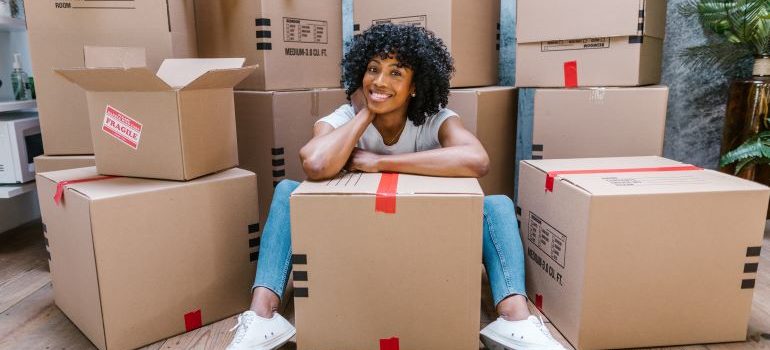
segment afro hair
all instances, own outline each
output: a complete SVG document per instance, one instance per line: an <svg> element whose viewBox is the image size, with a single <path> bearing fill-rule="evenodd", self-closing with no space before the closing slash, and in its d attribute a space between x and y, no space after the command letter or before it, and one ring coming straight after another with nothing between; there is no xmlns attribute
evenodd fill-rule
<svg viewBox="0 0 770 350"><path fill-rule="evenodd" d="M379 56L382 60L390 57L395 58L405 67L410 68L413 72L413 83L415 87L416 97L411 98L407 111L407 118L417 126L422 125L428 117L434 115L447 105L449 92L450 80L454 72L453 61L443 41L432 32L424 28L411 25L403 25L386 23L372 26L360 34L354 36L351 47L344 57L342 63L343 78L346 89L346 93L349 101L351 95L362 86L363 79L367 66L373 57Z"/></svg>

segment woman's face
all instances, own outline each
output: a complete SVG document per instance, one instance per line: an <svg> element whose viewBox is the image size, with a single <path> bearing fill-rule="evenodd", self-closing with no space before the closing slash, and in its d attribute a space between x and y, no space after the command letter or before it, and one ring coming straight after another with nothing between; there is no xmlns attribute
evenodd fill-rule
<svg viewBox="0 0 770 350"><path fill-rule="evenodd" d="M401 66L398 60L394 58L381 59L380 57L375 57L368 64L364 75L362 88L367 100L368 109L375 114L386 114L401 109L406 110L410 96L414 91L414 87L412 81L413 73L412 69Z"/></svg>

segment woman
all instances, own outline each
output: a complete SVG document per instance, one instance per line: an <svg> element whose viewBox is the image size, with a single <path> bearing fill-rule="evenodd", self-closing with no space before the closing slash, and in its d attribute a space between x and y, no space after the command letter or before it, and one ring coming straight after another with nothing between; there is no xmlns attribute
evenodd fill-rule
<svg viewBox="0 0 770 350"><path fill-rule="evenodd" d="M456 113L443 107L448 103L449 80L453 71L452 60L442 41L425 29L413 26L386 24L375 26L355 37L353 44L343 61L343 73L351 105L343 105L330 115L319 120L314 127L314 136L299 152L308 179L319 180L334 177L342 170L368 172L397 172L435 176L480 177L486 174L489 161L485 150L475 136L465 129ZM540 320L529 313L524 287L524 256L511 200L504 196L487 196L484 203L483 256L499 318L481 331L481 338L489 348L536 349L563 349L549 334ZM295 335L295 330L277 311L291 268L289 195L300 184L285 180L276 187L268 219L263 233L251 308L239 316L236 334L228 349L275 349Z"/></svg>

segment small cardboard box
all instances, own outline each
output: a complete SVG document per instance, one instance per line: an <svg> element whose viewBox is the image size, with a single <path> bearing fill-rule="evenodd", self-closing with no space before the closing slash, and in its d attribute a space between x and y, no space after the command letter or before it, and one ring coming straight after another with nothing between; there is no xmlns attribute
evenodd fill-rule
<svg viewBox="0 0 770 350"><path fill-rule="evenodd" d="M163 59L197 57L193 2L189 0L138 1L134 0L108 1L58 0L54 2L26 0L24 5L28 29L32 69L36 87L37 99L45 153L49 155L72 155L93 154L91 135L88 129L88 112L85 93L54 73L54 69L60 67L84 67L84 46L115 46L142 47L146 49L148 69L157 70Z"/></svg>
<svg viewBox="0 0 770 350"><path fill-rule="evenodd" d="M60 69L55 71L87 91L91 129L98 171L102 174L176 180L188 180L238 165L232 87L252 72L254 67L241 67L244 59L227 59L170 59L163 62L156 75L146 68L98 68Z"/></svg>
<svg viewBox="0 0 770 350"><path fill-rule="evenodd" d="M81 331L101 350L132 349L191 330L238 313L248 307L255 268L250 259L250 240L256 240L257 200L255 174L244 170L232 169L188 182L151 180L122 177L67 184L63 182L98 177L94 167L37 174L37 183L56 304ZM61 188L61 204L57 205L54 200L57 187Z"/></svg>
<svg viewBox="0 0 770 350"><path fill-rule="evenodd" d="M445 44L453 57L456 71L451 81L451 87L470 87L496 85L500 82L498 77L500 1L490 0L432 0L414 1L410 0L376 1L354 0L354 30L357 34L375 24L387 23L408 24L424 27L434 32Z"/></svg>
<svg viewBox="0 0 770 350"><path fill-rule="evenodd" d="M469 178L439 178L393 174L348 173L331 181L305 182L293 192L291 199L291 214L293 257L295 314L298 349L380 350L380 340L396 337L402 349L478 349L480 311L483 195L477 181Z"/></svg>
<svg viewBox="0 0 770 350"><path fill-rule="evenodd" d="M279 90L340 87L342 48L342 3L337 0L289 1L252 0L196 0L195 5L198 30L199 56L212 58L227 57L246 57L248 64L257 64L259 68L235 88L242 90Z"/></svg>
<svg viewBox="0 0 770 350"><path fill-rule="evenodd" d="M519 108L517 117L516 160L607 157L642 156L662 156L663 151L668 95L668 88L664 86L614 88L537 89L525 88L519 89Z"/></svg>
<svg viewBox="0 0 770 350"><path fill-rule="evenodd" d="M42 155L34 158L35 169L37 173L71 169L85 167L90 167L95 165L95 158L93 155L71 156L56 156Z"/></svg>
<svg viewBox="0 0 770 350"><path fill-rule="evenodd" d="M666 0L585 0L581 1L559 0L518 0L517 5L516 87L628 86L655 84L660 82L663 40L665 30Z"/></svg>
<svg viewBox="0 0 770 350"><path fill-rule="evenodd" d="M701 343L745 341L770 190L765 186L711 170L704 170L660 157L631 157L557 160L532 160L522 162L519 193L521 231L526 253L528 295L576 349L638 348Z"/></svg>
<svg viewBox="0 0 770 350"><path fill-rule="evenodd" d="M494 87L454 89L450 92L448 108L458 113L462 122L467 129L476 135L487 151L490 161L489 173L478 180L485 194L504 194L514 198L514 179L515 161L516 103L517 93L516 89L511 87L493 86Z"/></svg>
<svg viewBox="0 0 770 350"><path fill-rule="evenodd" d="M257 173L259 181L260 213L260 222L265 222L272 198L274 186L284 178L302 182L306 177L299 156L299 151L313 136L314 123L319 119L330 114L342 105L348 103L344 89L317 89L300 91L273 91L269 92L249 91L235 91L235 108L238 142L238 154L240 167Z"/></svg>

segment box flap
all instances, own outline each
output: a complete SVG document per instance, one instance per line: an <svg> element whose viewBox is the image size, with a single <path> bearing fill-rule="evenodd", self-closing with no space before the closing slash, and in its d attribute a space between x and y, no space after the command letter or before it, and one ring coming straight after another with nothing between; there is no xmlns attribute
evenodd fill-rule
<svg viewBox="0 0 770 350"><path fill-rule="evenodd" d="M665 11L657 11L661 6L665 10L665 0L583 0L579 1L563 0L519 0L517 4L517 42L522 43L602 37L648 35L662 38L665 15ZM649 15L646 15L645 7L650 7ZM638 28L640 23L644 24L643 29ZM653 15L664 18L652 18ZM557 22L561 25L552 25Z"/></svg>
<svg viewBox="0 0 770 350"><path fill-rule="evenodd" d="M402 174L398 174L396 181L396 193L400 195L421 194L457 194L484 195L476 178L456 178L436 177ZM292 195L337 194L364 194L373 195L377 194L380 183L383 178L382 173L363 173L353 172L351 173L343 173L331 180L319 181L305 181L294 191Z"/></svg>
<svg viewBox="0 0 770 350"><path fill-rule="evenodd" d="M619 158L602 158L534 160L523 161L527 164L543 172L543 180L546 185L547 173L552 172L554 181L552 191L557 192L558 183L568 183L596 196L635 195L649 194L737 191L743 190L752 191L765 191L769 188L759 184L715 171L702 169L679 162L660 157L621 157ZM590 173L557 173L567 171L585 171L597 171Z"/></svg>
<svg viewBox="0 0 770 350"><path fill-rule="evenodd" d="M171 87L146 68L76 68L72 69L56 69L55 72L72 82L80 86L87 91L164 91L173 90Z"/></svg>
<svg viewBox="0 0 770 350"><path fill-rule="evenodd" d="M126 177L116 177L104 180L97 181L76 183L67 185L65 190L71 190L76 191L92 200L116 197L151 191L154 191L188 185L194 183L212 181L217 181L226 178L233 178L247 176L254 173L249 171L237 168L233 168L212 175L206 176L185 182L179 181L171 181ZM95 167L88 167L49 172L39 174L37 175L48 179L56 183L63 181L68 181L92 178L100 176L97 172ZM49 200L53 201L53 197Z"/></svg>
<svg viewBox="0 0 770 350"><path fill-rule="evenodd" d="M92 46L84 46L84 60L86 68L131 68L146 67L146 49L143 47L114 47Z"/></svg>
<svg viewBox="0 0 770 350"><path fill-rule="evenodd" d="M177 88L184 87L192 82L205 73L212 70L225 69L242 68L245 58L216 58L214 59L165 59L157 72L157 76L171 86Z"/></svg>
<svg viewBox="0 0 770 350"><path fill-rule="evenodd" d="M239 68L223 69L211 70L200 76L190 83L185 86L182 90L204 89L225 88L231 88L247 77L257 69L258 65L246 66L248 67Z"/></svg>

